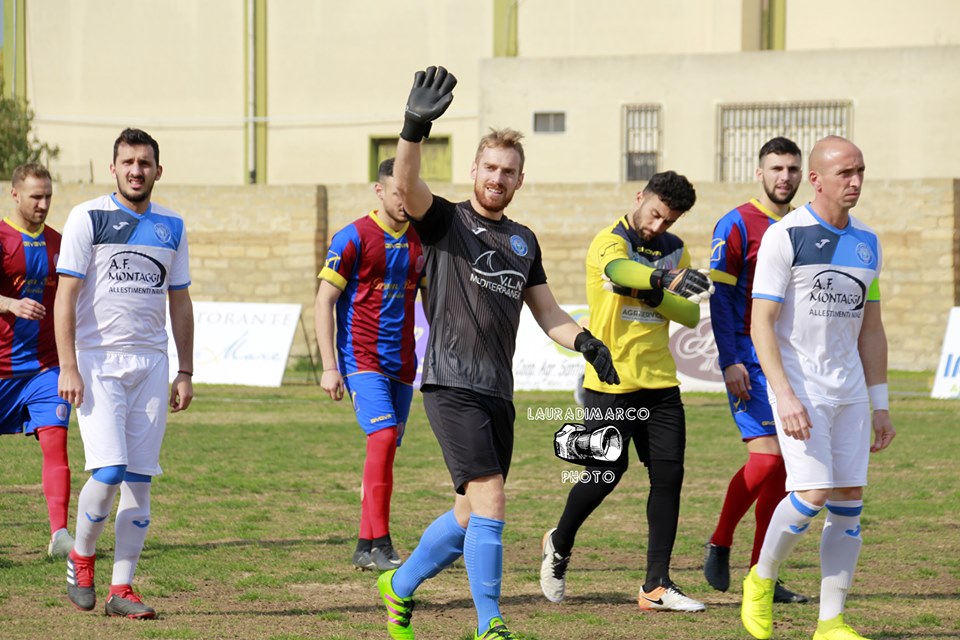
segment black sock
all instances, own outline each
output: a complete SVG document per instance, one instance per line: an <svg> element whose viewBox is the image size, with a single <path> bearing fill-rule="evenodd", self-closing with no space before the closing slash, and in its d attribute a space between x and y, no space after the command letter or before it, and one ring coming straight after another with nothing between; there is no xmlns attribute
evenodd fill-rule
<svg viewBox="0 0 960 640"><path fill-rule="evenodd" d="M372 547L379 548L392 548L392 541L389 533L381 537L375 538L372 541Z"/></svg>
<svg viewBox="0 0 960 640"><path fill-rule="evenodd" d="M596 468L588 467L589 480L585 482L578 482L571 490L556 530L552 535L552 539L556 553L563 557L569 556L573 548L577 532L582 524L613 490L619 481L627 466L599 469L596 474L592 473ZM601 474L606 471L613 471L615 476L612 482L608 482L609 478Z"/></svg>
<svg viewBox="0 0 960 640"><path fill-rule="evenodd" d="M357 552L370 552L372 548L372 541L369 539L358 538L356 549Z"/></svg>

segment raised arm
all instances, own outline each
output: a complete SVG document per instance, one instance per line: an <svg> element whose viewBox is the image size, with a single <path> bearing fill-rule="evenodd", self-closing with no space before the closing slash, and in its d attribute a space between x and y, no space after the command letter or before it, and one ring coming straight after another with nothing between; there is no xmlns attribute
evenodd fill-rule
<svg viewBox="0 0 960 640"><path fill-rule="evenodd" d="M425 182L420 178L421 160L420 144L423 138L428 137L433 122L446 111L453 99L452 92L457 83L456 78L442 67L431 67L417 72L407 101L403 128L400 134L394 168L394 175L406 213L412 220L421 220L433 201L433 196Z"/></svg>

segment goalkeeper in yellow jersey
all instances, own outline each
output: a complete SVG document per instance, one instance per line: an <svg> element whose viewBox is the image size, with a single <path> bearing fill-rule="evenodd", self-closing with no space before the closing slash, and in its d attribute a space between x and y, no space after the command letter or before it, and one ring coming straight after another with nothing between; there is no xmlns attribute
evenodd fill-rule
<svg viewBox="0 0 960 640"><path fill-rule="evenodd" d="M690 257L682 240L667 231L696 201L695 189L685 177L670 170L654 175L636 198L636 208L596 235L586 257L586 285L591 331L611 350L621 385L606 385L588 366L585 377L585 423L588 430L612 425L620 432L623 444L619 459L604 466L587 466L586 480L573 486L557 526L544 534L540 585L545 596L554 603L563 600L566 573L578 528L615 488L628 466L631 439L649 475L650 487L647 509L648 535L646 579L637 598L641 610L702 611L705 605L685 595L670 579L669 566L677 529L681 489L684 474L685 418L673 356L669 349L669 324L671 320L693 328L700 320L699 304L709 299L714 287L704 274L690 268Z"/></svg>

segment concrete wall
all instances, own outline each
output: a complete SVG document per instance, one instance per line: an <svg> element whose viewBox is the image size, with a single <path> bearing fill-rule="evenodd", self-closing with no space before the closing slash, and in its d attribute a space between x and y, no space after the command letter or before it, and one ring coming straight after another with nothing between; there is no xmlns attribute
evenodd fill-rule
<svg viewBox="0 0 960 640"><path fill-rule="evenodd" d="M957 152L960 111L953 106L960 102L960 47L796 52L762 52L727 54L590 58L494 59L482 61L480 81L483 87L480 127L511 125L529 133L524 146L531 161L525 168L528 180L539 182L613 182L620 179L623 148L622 109L625 104L657 104L662 108L662 152L660 169L677 169L695 182L717 180L718 105L731 103L844 100L853 102L852 136L865 152L868 180L960 176L960 156ZM544 110L566 111L566 133L531 134L533 112Z"/></svg>
<svg viewBox="0 0 960 640"><path fill-rule="evenodd" d="M397 136L413 72L430 64L446 64L460 79L453 106L434 127L434 135L451 137L453 182L464 181L479 133L489 126L511 126L530 133L534 110L567 111L567 133L531 136L531 151L544 160L531 167L530 178L542 182L616 182L621 180L621 106L631 101L663 105L663 166L682 167L695 180L716 180L716 106L723 102L853 100L855 137L868 152L873 177L896 179L960 175L960 155L956 154L960 93L960 4L954 0L922 0L906 6L897 0L805 0L788 3L786 52L757 51L762 0L603 0L526 0L516 3L519 57L493 60L494 3L457 0L355 0L286 0L266 3L267 182L278 185L364 183L369 179L370 138ZM36 112L36 135L62 149L52 168L65 181L108 182L111 144L123 126L141 126L158 138L169 184L244 184L248 175L246 110L248 99L246 11L250 0L165 0L30 0L26 14L27 97Z"/></svg>
<svg viewBox="0 0 960 640"><path fill-rule="evenodd" d="M209 187L158 184L153 199L181 213L186 220L191 248L192 296L196 300L300 303L308 338L298 329L294 339L294 355L306 355L308 347L315 352L313 301L329 235L379 204L370 185ZM884 267L881 279L883 312L890 345L890 367L902 369L929 369L936 368L948 309L960 303L960 180L932 179L911 181L868 180L859 206L854 212L880 234L884 250ZM509 214L538 233L550 286L561 303L584 303L584 252L596 232L630 210L641 184L528 184L518 192ZM695 265L707 266L713 224L723 213L756 195L756 186L696 183L698 199L695 207L673 229L687 242ZM57 185L49 224L60 230L71 206L111 190L105 185ZM466 198L471 185L436 185L435 192L453 200ZM800 204L812 195L805 183L796 200ZM2 184L2 193L9 193L9 184Z"/></svg>

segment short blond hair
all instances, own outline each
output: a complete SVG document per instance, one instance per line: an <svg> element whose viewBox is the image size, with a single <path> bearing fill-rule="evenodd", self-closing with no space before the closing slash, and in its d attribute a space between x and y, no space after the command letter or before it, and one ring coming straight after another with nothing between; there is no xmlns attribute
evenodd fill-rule
<svg viewBox="0 0 960 640"><path fill-rule="evenodd" d="M42 180L52 180L51 175L47 168L38 163L31 162L22 164L16 167L13 172L11 180L12 185L15 187L23 183L26 178L31 176Z"/></svg>
<svg viewBox="0 0 960 640"><path fill-rule="evenodd" d="M525 160L524 150L520 140L524 137L522 133L511 128L497 129L491 128L489 133L481 138L474 161L478 161L485 148L498 148L513 149L519 154L520 160L520 171L522 172Z"/></svg>

